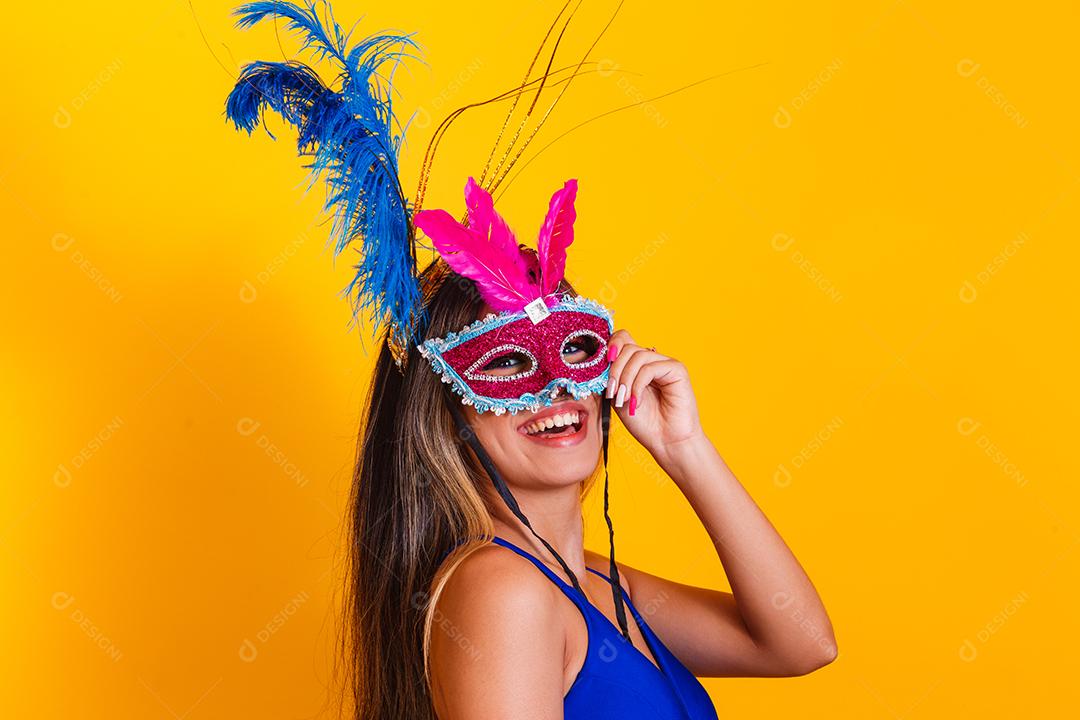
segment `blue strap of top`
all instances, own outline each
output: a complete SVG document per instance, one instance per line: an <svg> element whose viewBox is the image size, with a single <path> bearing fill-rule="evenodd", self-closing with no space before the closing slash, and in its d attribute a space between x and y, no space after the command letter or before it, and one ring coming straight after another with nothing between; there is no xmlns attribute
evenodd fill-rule
<svg viewBox="0 0 1080 720"><path fill-rule="evenodd" d="M501 537L496 536L492 539L496 543L512 550L519 555L529 560L562 589L566 593L574 598L573 587L561 578L550 568L533 555Z"/></svg>
<svg viewBox="0 0 1080 720"><path fill-rule="evenodd" d="M549 567L530 553L501 537L495 536L493 542L510 549L519 555L527 559L537 567L579 606L586 605L594 608L588 598L578 594L575 589L561 578ZM634 607L624 589L619 587L632 614L640 629L643 621L639 613ZM610 577L588 566L587 570L605 579L608 583L613 584Z"/></svg>
<svg viewBox="0 0 1080 720"><path fill-rule="evenodd" d="M496 543L512 550L519 555L526 558L536 566L561 588L565 591L573 590L572 586L559 577L553 570L533 555L514 544L500 537L496 536L492 539ZM586 569L601 577L610 584L612 583L611 578L607 575L598 571L588 566ZM622 590L625 598L629 603L629 599L625 594L625 589ZM631 607L635 615L637 615L636 610Z"/></svg>
<svg viewBox="0 0 1080 720"><path fill-rule="evenodd" d="M616 674L628 673L627 677L640 680L639 688L648 702L642 703L639 697L633 711L621 710L620 719L657 717L650 702L662 703L669 710L661 717L686 720L690 718L713 720L717 717L710 698L701 685L670 651L663 649L661 640L655 636L631 601L624 588L619 588L656 662L656 671L644 671L645 664L654 665L641 649L634 648L633 653L641 656L642 663L620 665L617 669L609 663L598 663ZM594 641L591 636L594 632L611 633L612 637L621 639L619 628L599 612L583 594L579 593L537 557L507 540L495 535L491 541L515 552L535 565L571 599L584 615L590 636L590 646ZM587 717L600 717L595 713L599 709L608 708L613 701L609 694L602 697L584 696L578 694L576 702L588 707ZM610 577L592 568L587 569L613 585ZM586 670L590 661L588 656L582 669ZM668 689L664 690L657 689L661 683ZM601 616L605 622L599 624Z"/></svg>

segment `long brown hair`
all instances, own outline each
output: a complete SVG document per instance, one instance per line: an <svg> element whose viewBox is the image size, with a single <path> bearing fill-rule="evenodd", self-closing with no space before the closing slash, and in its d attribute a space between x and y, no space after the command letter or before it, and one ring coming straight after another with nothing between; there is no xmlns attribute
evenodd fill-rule
<svg viewBox="0 0 1080 720"><path fill-rule="evenodd" d="M412 346L402 370L395 363L384 336L367 397L360 429L349 505L345 600L341 652L353 703L351 717L373 720L436 718L426 685L424 649L433 582L443 555L464 537L491 537L491 522L479 485L480 477L459 442L453 442L454 428L444 400L441 380ZM448 279L436 290L428 306L430 336L437 338L474 320L482 301L469 281Z"/></svg>

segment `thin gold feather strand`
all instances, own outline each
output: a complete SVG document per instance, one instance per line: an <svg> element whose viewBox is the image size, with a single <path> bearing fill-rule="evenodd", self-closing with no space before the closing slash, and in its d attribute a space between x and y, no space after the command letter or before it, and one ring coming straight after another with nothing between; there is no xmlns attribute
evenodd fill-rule
<svg viewBox="0 0 1080 720"><path fill-rule="evenodd" d="M449 127L455 119L469 109L504 100L528 91L528 86L540 82L539 78L532 81L525 87L517 87L483 101L468 104L453 111L441 122L428 145L421 168L418 188L414 205L414 214L421 208L426 191L431 169L438 146ZM567 66L552 73L554 75L573 68L575 66ZM557 85L563 82L568 82L573 76L555 81L552 85ZM598 71L595 69L580 71L574 75Z"/></svg>
<svg viewBox="0 0 1080 720"><path fill-rule="evenodd" d="M490 153L483 167L480 175L479 184L482 187L486 178L491 162L495 155L502 140L503 135L509 124L520 98L520 93L515 98L506 116ZM529 83L529 79L534 67L555 27L572 0L567 0L549 27L526 71L520 87L524 89Z"/></svg>
<svg viewBox="0 0 1080 720"><path fill-rule="evenodd" d="M581 3L580 0L564 23L554 43L543 75L539 78L540 82L535 95L506 149L492 173L493 177L497 174L514 148L522 132L525 128L538 101L542 92L562 39L568 27ZM489 192L493 188L485 187Z"/></svg>
<svg viewBox="0 0 1080 720"><path fill-rule="evenodd" d="M588 119L570 128L552 140L543 147L518 170L502 190L494 199L496 201L503 195L515 179L543 152L565 136L577 129L594 121L617 112L655 101L712 80L735 73L753 69L769 63L768 61L720 73L694 82L684 86L653 97L612 109Z"/></svg>
<svg viewBox="0 0 1080 720"><path fill-rule="evenodd" d="M555 106L564 95L570 84L569 81L548 108L546 112L508 166L498 178L487 190L492 193L505 178L516 163L537 133L547 120ZM608 21L592 43L579 63L579 67L586 61L589 55L614 21L625 0L620 0L619 4Z"/></svg>

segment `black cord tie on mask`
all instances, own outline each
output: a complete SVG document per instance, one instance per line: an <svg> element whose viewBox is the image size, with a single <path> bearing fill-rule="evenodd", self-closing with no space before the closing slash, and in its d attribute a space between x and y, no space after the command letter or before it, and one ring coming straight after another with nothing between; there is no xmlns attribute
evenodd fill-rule
<svg viewBox="0 0 1080 720"><path fill-rule="evenodd" d="M604 514L609 532L609 549L610 555L609 574L612 581L612 590L617 620L623 635L633 647L633 641L629 635L618 568L615 559L614 533L612 521L609 514L608 471L608 445L610 421L610 399L602 394L601 403L602 449L604 469Z"/></svg>
<svg viewBox="0 0 1080 720"><path fill-rule="evenodd" d="M549 551L566 573L577 591L584 595L577 577L550 543L537 533L523 512L488 454L463 416L459 403L449 391L445 396L459 434L473 450L485 471L490 477L497 492L511 511ZM611 586L618 624L623 636L633 645L628 629L617 565L615 559L612 521L609 514L608 475L608 441L610 421L610 400L602 396L601 407L602 448L605 477L604 484L604 513L609 532Z"/></svg>
<svg viewBox="0 0 1080 720"><path fill-rule="evenodd" d="M502 478L495 465L470 426L465 420L459 405L451 394L446 399L460 435L472 448L484 469L491 479L497 491L511 511L553 555L570 578L575 589L584 594L576 576L566 563L550 544L534 530L530 522L521 510L516 500Z"/></svg>

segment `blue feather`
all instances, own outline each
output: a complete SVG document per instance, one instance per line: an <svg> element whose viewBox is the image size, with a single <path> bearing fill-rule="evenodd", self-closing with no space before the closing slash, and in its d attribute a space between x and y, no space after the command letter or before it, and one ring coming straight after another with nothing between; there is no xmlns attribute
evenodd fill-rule
<svg viewBox="0 0 1080 720"><path fill-rule="evenodd" d="M406 34L388 32L367 37L349 49L351 30L346 34L334 20L328 4L322 2L325 20L318 15L314 0L305 0L306 7L278 0L245 3L234 11L242 29L272 17L287 19L286 28L303 36L303 50L311 50L317 59L330 58L340 67L340 91L330 88L310 66L298 61L280 62L258 61L246 64L227 99L225 114L237 129L249 132L265 122L265 109L271 109L296 129L298 154L309 158L310 186L322 176L328 187L325 209L334 213L331 240L335 257L354 242L359 256L355 276L342 293L354 297L354 316L366 311L379 323L388 323L393 340L401 349L415 341L415 330L424 321L411 226L411 205L402 190L398 167L402 138L392 107L390 81L377 72L382 64L411 57L404 49L420 47Z"/></svg>
<svg viewBox="0 0 1080 720"><path fill-rule="evenodd" d="M270 17L279 17L287 20L286 29L300 33L305 41L300 51L314 49L316 60L320 60L329 54L342 63L345 59L349 34L343 34L340 27L333 18L331 9L323 2L323 6L327 13L325 24L316 13L315 4L312 0L306 0L307 8L302 8L296 4L274 0L247 3L236 8L232 14L240 16L236 23L237 28L246 29Z"/></svg>

